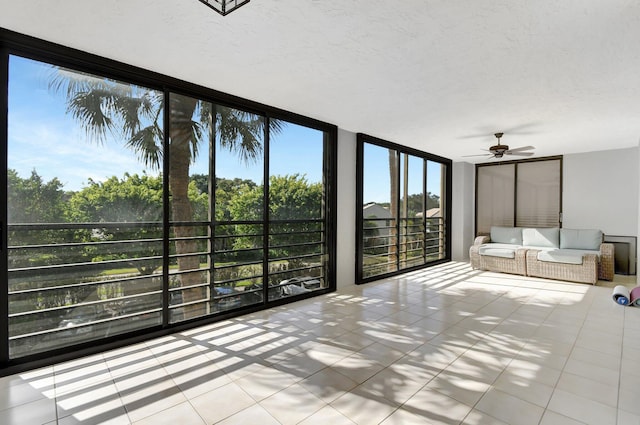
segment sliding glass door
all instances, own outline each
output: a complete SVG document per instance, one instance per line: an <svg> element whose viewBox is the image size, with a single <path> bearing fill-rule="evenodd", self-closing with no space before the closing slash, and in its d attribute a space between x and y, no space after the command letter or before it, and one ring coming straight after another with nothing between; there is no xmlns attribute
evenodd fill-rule
<svg viewBox="0 0 640 425"><path fill-rule="evenodd" d="M442 261L450 258L450 233L447 227L450 214L451 161L360 134L358 139L357 192L357 209L362 211L358 215L357 227L358 235L356 281L360 283Z"/></svg>
<svg viewBox="0 0 640 425"><path fill-rule="evenodd" d="M162 324L163 206L163 156L152 153L162 151L163 133L163 94L157 90L107 79L11 55L9 63L9 111L7 161L7 224L9 357L14 358ZM111 131L115 125L122 126L123 132ZM136 145L127 146L128 140L133 140ZM102 114L107 109L113 117Z"/></svg>
<svg viewBox="0 0 640 425"><path fill-rule="evenodd" d="M3 362L67 352L120 340L128 336L171 329L172 325L237 314L334 290L335 158L336 131L333 126L286 113L215 102L215 95L202 88L200 96L156 85L133 84L130 79L108 76L12 54L8 55L7 104L6 173L7 189L0 192L6 203L6 246L2 247L7 317L0 317L6 336L0 343Z"/></svg>

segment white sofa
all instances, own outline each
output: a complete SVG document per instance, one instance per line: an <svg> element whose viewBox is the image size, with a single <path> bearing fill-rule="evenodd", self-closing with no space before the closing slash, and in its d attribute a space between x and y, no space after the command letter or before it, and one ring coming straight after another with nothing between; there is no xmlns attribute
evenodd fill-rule
<svg viewBox="0 0 640 425"><path fill-rule="evenodd" d="M598 279L613 280L613 244L603 243L603 234L600 230L590 229L530 228L492 226L490 236L479 236L470 249L471 266L475 269L512 273L523 275L595 284Z"/></svg>

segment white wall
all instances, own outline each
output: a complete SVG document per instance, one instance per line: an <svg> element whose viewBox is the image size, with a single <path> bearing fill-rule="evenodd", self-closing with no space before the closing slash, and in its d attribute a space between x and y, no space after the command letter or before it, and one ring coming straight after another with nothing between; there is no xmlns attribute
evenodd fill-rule
<svg viewBox="0 0 640 425"><path fill-rule="evenodd" d="M337 178L338 182L337 199L338 208L337 215L337 241L336 276L338 289L355 285L355 269L356 235L355 223L356 219L356 134L339 128L338 133L338 153Z"/></svg>
<svg viewBox="0 0 640 425"><path fill-rule="evenodd" d="M475 185L475 165L465 162L454 162L452 170L452 220L451 224L452 242L452 260L457 261L469 261L468 251L473 242L474 237Z"/></svg>
<svg viewBox="0 0 640 425"><path fill-rule="evenodd" d="M355 204L356 190L356 134L339 128L338 137L338 186L337 253L336 265L337 271L337 288L343 288L355 284L356 216L356 208ZM461 162L453 164L452 173L452 221L451 225L452 239L452 260L457 261L468 261L468 250L473 242L474 234L474 221L475 167L472 163Z"/></svg>
<svg viewBox="0 0 640 425"><path fill-rule="evenodd" d="M336 266L337 270L337 288L343 288L351 285L355 285L356 213L355 199L356 195L356 134L339 128L338 135L338 185L337 254ZM474 234L473 226L475 183L475 168L473 164L461 162L453 164L452 175L452 221L451 225L452 237L452 259L456 261L468 261L468 250L473 242Z"/></svg>
<svg viewBox="0 0 640 425"><path fill-rule="evenodd" d="M640 264L640 254L636 259L636 281L639 285L640 283L640 274L637 269L637 265ZM639 189L638 188L639 195L638 193L639 200L638 211L640 211L640 181L636 179L636 184L637 182ZM640 148L639 147L638 151L638 153L636 159L638 164L640 164ZM638 221L637 226L638 226L638 230L640 230L640 214L638 214L637 217ZM638 177L640 178L640 173L638 173L639 175ZM639 141L639 146L640 147L640 143Z"/></svg>
<svg viewBox="0 0 640 425"><path fill-rule="evenodd" d="M639 156L638 148L624 149L565 155L563 159L563 228L597 228L610 235L637 236L639 225L638 215L639 205L639 174L638 170Z"/></svg>
<svg viewBox="0 0 640 425"><path fill-rule="evenodd" d="M563 228L600 228L605 234L637 236L640 226L640 200L638 194L640 186L639 164L640 160L640 148L630 148L621 150L565 155L563 161L563 203L564 215ZM339 128L338 135L338 183L337 258L337 288L344 288L355 284L356 216L355 198L356 194L356 134ZM452 196L452 260L457 261L468 261L468 248L473 243L474 227L475 165L468 163L453 163Z"/></svg>
<svg viewBox="0 0 640 425"><path fill-rule="evenodd" d="M563 159L563 228L597 228L610 235L637 236L640 228L640 174L639 170L640 158L640 148L624 149L565 155ZM457 261L468 261L468 248L473 242L474 235L475 187L475 165L468 163L453 163L452 204L452 260Z"/></svg>

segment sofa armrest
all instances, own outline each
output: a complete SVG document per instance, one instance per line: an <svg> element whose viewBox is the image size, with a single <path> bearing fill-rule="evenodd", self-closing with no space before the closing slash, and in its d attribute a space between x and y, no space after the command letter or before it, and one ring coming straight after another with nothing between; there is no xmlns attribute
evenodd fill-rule
<svg viewBox="0 0 640 425"><path fill-rule="evenodd" d="M480 260L479 250L479 246L490 241L490 237L487 235L483 236L477 236L474 241L474 244L470 247L469 252L470 262L472 269L481 269Z"/></svg>
<svg viewBox="0 0 640 425"><path fill-rule="evenodd" d="M490 236L486 235L482 235L484 236L477 236L474 241L474 246L478 246L490 242Z"/></svg>
<svg viewBox="0 0 640 425"><path fill-rule="evenodd" d="M611 243L602 243L600 246L599 278L599 279L611 281L613 280L615 271L614 266L614 245Z"/></svg>

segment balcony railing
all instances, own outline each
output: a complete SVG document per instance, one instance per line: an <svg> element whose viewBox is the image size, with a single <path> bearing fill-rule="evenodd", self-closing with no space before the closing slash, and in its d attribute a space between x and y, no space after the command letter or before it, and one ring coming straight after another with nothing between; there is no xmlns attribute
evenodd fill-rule
<svg viewBox="0 0 640 425"><path fill-rule="evenodd" d="M261 222L232 222L211 224L207 222L171 223L166 230L161 222L103 223L13 224L8 226L8 265L9 333L10 358L14 358L142 329L158 328L195 317L215 314L326 288L326 254L323 220L284 220L272 223L268 234ZM192 227L192 237L175 237L173 229L177 226Z"/></svg>
<svg viewBox="0 0 640 425"><path fill-rule="evenodd" d="M444 219L440 217L425 218L400 218L398 227L395 219L386 218L365 218L365 228L363 234L363 251L364 255L363 268L363 276L368 277L379 275L429 263L444 258L445 254L445 242Z"/></svg>

